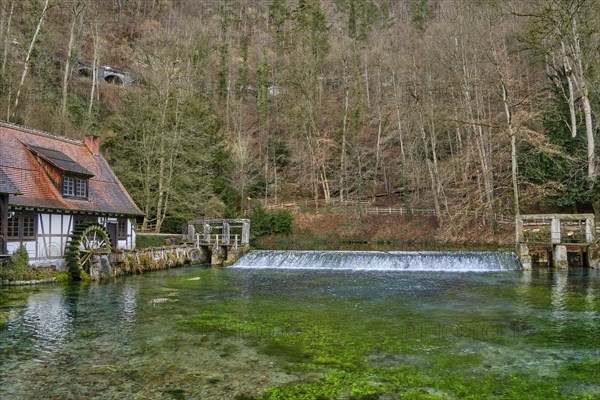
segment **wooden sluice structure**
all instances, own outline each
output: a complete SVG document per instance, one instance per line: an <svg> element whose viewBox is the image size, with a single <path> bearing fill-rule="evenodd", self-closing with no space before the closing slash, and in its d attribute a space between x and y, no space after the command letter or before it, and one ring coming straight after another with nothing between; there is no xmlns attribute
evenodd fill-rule
<svg viewBox="0 0 600 400"><path fill-rule="evenodd" d="M595 218L594 214L535 214L531 215L520 215L516 217L516 230L517 252L525 269L529 269L534 264L552 266L558 268L566 268L570 265L575 266L600 268L600 250L596 236Z"/></svg>
<svg viewBox="0 0 600 400"><path fill-rule="evenodd" d="M250 219L202 219L188 222L186 231L185 233L189 242L193 242L195 247L203 251L212 264L227 264L234 261L249 248L250 236Z"/></svg>

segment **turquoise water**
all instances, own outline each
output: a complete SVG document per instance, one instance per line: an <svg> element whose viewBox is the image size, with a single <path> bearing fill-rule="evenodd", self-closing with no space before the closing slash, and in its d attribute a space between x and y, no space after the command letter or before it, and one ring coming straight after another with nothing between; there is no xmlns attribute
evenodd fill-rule
<svg viewBox="0 0 600 400"><path fill-rule="evenodd" d="M23 288L0 288L0 398L5 399L139 399L360 398L364 399L521 398L600 398L600 272L593 270L548 270L451 273L435 271L357 271L191 267L132 276L101 284L52 285Z"/></svg>

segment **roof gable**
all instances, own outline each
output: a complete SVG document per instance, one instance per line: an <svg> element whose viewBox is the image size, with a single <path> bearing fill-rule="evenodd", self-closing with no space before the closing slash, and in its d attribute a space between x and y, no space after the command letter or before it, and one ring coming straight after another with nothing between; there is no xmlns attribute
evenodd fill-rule
<svg viewBox="0 0 600 400"><path fill-rule="evenodd" d="M10 204L17 206L62 210L70 212L85 212L106 214L138 216L143 214L133 201L104 158L100 153L94 153L82 142L19 126L0 121L0 168L8 179L1 182L12 182L11 190L16 189L23 195L10 198ZM60 189L53 182L43 164L46 163L67 174L73 174L88 178L88 200L75 200L63 197ZM1 184L7 188L9 184Z"/></svg>

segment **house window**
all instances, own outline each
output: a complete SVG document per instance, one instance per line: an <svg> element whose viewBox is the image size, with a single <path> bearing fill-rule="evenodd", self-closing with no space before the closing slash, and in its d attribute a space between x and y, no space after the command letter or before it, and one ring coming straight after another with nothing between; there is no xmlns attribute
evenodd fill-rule
<svg viewBox="0 0 600 400"><path fill-rule="evenodd" d="M12 218L8 218L8 232L7 234L8 238L18 238L19 236L19 227L20 217L13 215Z"/></svg>
<svg viewBox="0 0 600 400"><path fill-rule="evenodd" d="M83 179L77 178L75 180L75 195L76 197L80 197L87 198L87 180Z"/></svg>
<svg viewBox="0 0 600 400"><path fill-rule="evenodd" d="M22 230L23 234L22 235L23 239L35 239L36 230L35 229L35 222L36 218L33 216L23 216L22 219Z"/></svg>
<svg viewBox="0 0 600 400"><path fill-rule="evenodd" d="M74 196L74 182L75 178L71 177L64 177L63 180L63 196Z"/></svg>
<svg viewBox="0 0 600 400"><path fill-rule="evenodd" d="M63 188L62 192L64 197L65 196L83 198L87 198L88 190L88 180L83 178L68 176L63 176Z"/></svg>
<svg viewBox="0 0 600 400"><path fill-rule="evenodd" d="M127 220L118 220L117 225L117 239L120 240L126 240L128 235L127 234Z"/></svg>
<svg viewBox="0 0 600 400"><path fill-rule="evenodd" d="M36 219L37 219L35 215L14 215L13 217L8 219L8 238L10 239L31 240L35 240L36 236Z"/></svg>

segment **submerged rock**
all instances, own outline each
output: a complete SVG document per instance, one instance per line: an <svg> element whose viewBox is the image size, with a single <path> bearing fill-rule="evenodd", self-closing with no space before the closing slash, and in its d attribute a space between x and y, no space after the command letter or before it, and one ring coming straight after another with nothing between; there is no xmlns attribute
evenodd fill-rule
<svg viewBox="0 0 600 400"><path fill-rule="evenodd" d="M161 304L166 303L170 301L174 301L172 299L164 298L157 298L150 301L149 302L149 303L154 304Z"/></svg>

